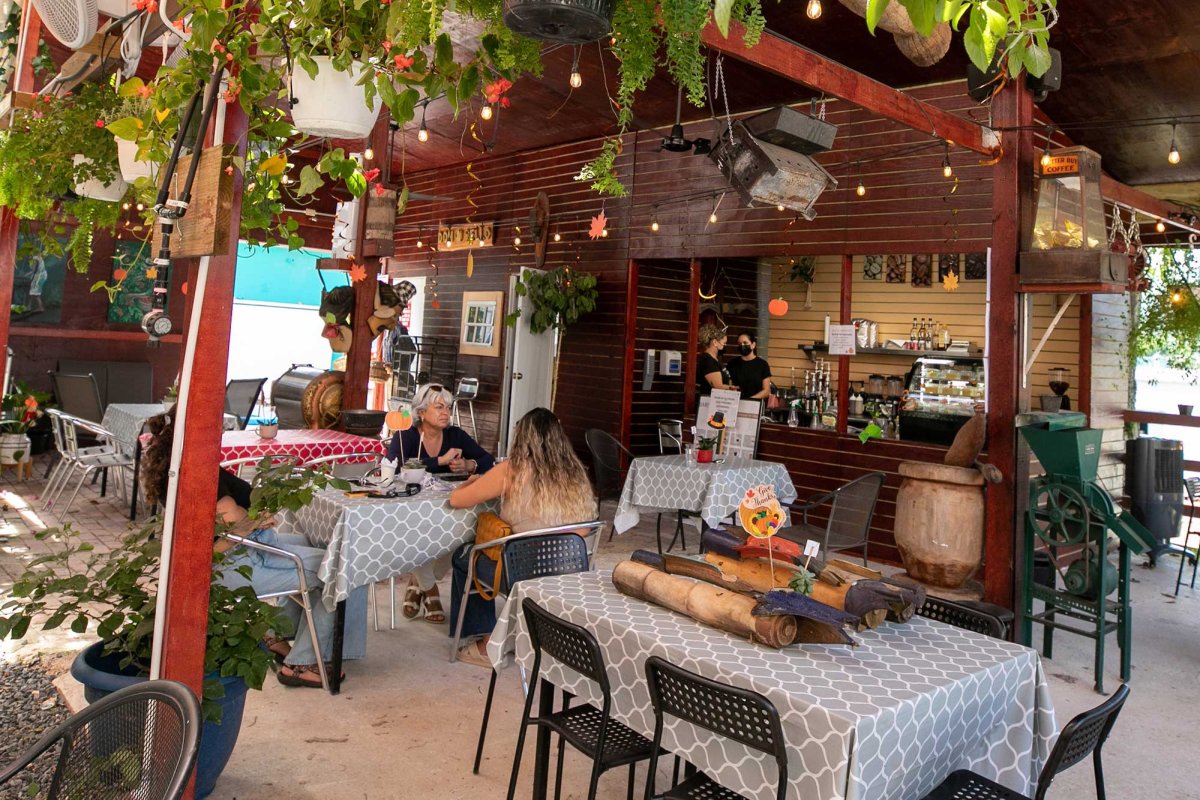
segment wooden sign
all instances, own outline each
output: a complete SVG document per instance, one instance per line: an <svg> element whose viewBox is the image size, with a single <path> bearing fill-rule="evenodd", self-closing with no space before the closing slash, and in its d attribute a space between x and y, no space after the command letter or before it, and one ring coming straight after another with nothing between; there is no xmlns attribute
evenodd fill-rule
<svg viewBox="0 0 1200 800"><path fill-rule="evenodd" d="M1072 153L1070 154L1050 154L1048 158L1041 168L1041 174L1045 176L1078 174L1080 170L1079 162L1079 158L1077 154Z"/></svg>
<svg viewBox="0 0 1200 800"><path fill-rule="evenodd" d="M389 189L380 193L368 192L367 199L366 227L364 235L364 256L391 257L394 253L394 232L397 203L397 192Z"/></svg>
<svg viewBox="0 0 1200 800"><path fill-rule="evenodd" d="M442 252L492 246L494 238L494 222L481 222L468 224L450 225L440 224L438 229L437 240L438 251Z"/></svg>
<svg viewBox="0 0 1200 800"><path fill-rule="evenodd" d="M193 184L191 201L185 215L175 223L170 240L172 258L178 258L223 254L228 251L231 232L231 208L233 192L233 176L225 174L224 167L231 163L228 157L233 151L233 145L225 145L226 157L222 157L221 148L216 147L204 149L200 155L200 162ZM179 158L177 169L171 179L170 198L179 198L193 156ZM158 254L161 229L157 219L154 223L151 252Z"/></svg>

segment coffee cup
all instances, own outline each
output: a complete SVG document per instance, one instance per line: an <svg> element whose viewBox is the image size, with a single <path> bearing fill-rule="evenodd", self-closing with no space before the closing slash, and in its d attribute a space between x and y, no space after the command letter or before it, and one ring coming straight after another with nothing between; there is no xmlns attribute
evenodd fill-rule
<svg viewBox="0 0 1200 800"><path fill-rule="evenodd" d="M271 439L275 438L278 432L278 423L273 424L261 424L257 426L257 432L259 436L264 439Z"/></svg>
<svg viewBox="0 0 1200 800"><path fill-rule="evenodd" d="M393 482L397 468L395 463L385 460L381 464L379 469L378 484L386 486Z"/></svg>

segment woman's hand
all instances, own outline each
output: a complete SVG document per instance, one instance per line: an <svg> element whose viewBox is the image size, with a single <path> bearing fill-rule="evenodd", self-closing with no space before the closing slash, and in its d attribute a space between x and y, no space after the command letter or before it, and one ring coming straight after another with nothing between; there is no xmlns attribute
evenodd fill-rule
<svg viewBox="0 0 1200 800"><path fill-rule="evenodd" d="M473 473L477 468L477 462L469 459L461 458L457 458L450 462L450 468L452 472L462 474Z"/></svg>
<svg viewBox="0 0 1200 800"><path fill-rule="evenodd" d="M451 465L452 470L452 461L461 460L462 454L461 448L450 448L446 453L438 457L437 462L440 466L446 466Z"/></svg>

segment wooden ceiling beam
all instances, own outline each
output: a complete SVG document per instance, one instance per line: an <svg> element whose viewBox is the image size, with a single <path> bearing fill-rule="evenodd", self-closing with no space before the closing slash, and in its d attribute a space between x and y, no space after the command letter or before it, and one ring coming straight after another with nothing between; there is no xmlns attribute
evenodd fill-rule
<svg viewBox="0 0 1200 800"><path fill-rule="evenodd" d="M1192 209L1153 196L1136 188L1124 184L1106 174L1102 174L1100 184L1101 194L1104 199L1145 214L1166 220L1172 215L1189 215L1193 213Z"/></svg>
<svg viewBox="0 0 1200 800"><path fill-rule="evenodd" d="M728 38L722 36L714 24L705 26L702 42L711 49L843 100L910 128L950 142L954 145L991 157L996 153L999 141L990 129L949 113L866 76L798 44L766 31L756 46L747 48L743 43L744 27L736 21L730 21Z"/></svg>

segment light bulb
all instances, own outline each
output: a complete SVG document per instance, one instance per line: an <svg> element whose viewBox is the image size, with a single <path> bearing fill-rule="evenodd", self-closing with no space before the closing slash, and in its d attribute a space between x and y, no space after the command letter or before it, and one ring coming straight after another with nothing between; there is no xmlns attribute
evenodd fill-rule
<svg viewBox="0 0 1200 800"><path fill-rule="evenodd" d="M486 121L491 119L493 115L493 110L491 104L486 104L481 108L480 115L482 119Z"/></svg>
<svg viewBox="0 0 1200 800"><path fill-rule="evenodd" d="M653 232L657 232L661 229L658 220L654 219L651 224L651 229Z"/></svg>
<svg viewBox="0 0 1200 800"><path fill-rule="evenodd" d="M1166 225L1162 219L1159 219L1156 223L1155 228L1158 233L1164 233L1166 229Z"/></svg>
<svg viewBox="0 0 1200 800"><path fill-rule="evenodd" d="M365 160L373 160L375 155L372 147L367 147L364 151L363 155Z"/></svg>
<svg viewBox="0 0 1200 800"><path fill-rule="evenodd" d="M1168 160L1170 164L1175 165L1179 164L1181 160L1181 157L1176 144L1173 140L1171 146L1168 156Z"/></svg>
<svg viewBox="0 0 1200 800"><path fill-rule="evenodd" d="M582 75L577 70L570 72L569 83L572 88L577 89L582 86Z"/></svg>
<svg viewBox="0 0 1200 800"><path fill-rule="evenodd" d="M130 210L131 206L130 202L125 202L122 206L122 207L125 211Z"/></svg>
<svg viewBox="0 0 1200 800"><path fill-rule="evenodd" d="M861 178L856 189L856 194L860 197L865 196L867 190L864 184L861 180Z"/></svg>
<svg viewBox="0 0 1200 800"><path fill-rule="evenodd" d="M953 170L951 166L947 160L943 165L942 172L945 178L950 178L953 174Z"/></svg>
<svg viewBox="0 0 1200 800"><path fill-rule="evenodd" d="M1171 299L1172 303L1177 304L1181 303L1183 299L1183 296L1180 290L1177 289L1172 292Z"/></svg>
<svg viewBox="0 0 1200 800"><path fill-rule="evenodd" d="M714 224L718 222L718 217L715 211L710 214L709 219L709 223Z"/></svg>
<svg viewBox="0 0 1200 800"><path fill-rule="evenodd" d="M809 0L806 10L806 13L809 19L816 20L822 15L822 7L821 0Z"/></svg>
<svg viewBox="0 0 1200 800"><path fill-rule="evenodd" d="M556 231L553 235L553 239L556 243L557 242L561 241L561 234Z"/></svg>
<svg viewBox="0 0 1200 800"><path fill-rule="evenodd" d="M514 246L520 246L521 244L521 238L519 235L514 237L513 242Z"/></svg>
<svg viewBox="0 0 1200 800"><path fill-rule="evenodd" d="M785 206L781 204L777 204L777 211L782 212L786 211L785 210Z"/></svg>
<svg viewBox="0 0 1200 800"><path fill-rule="evenodd" d="M1049 166L1051 162L1051 156L1048 148L1043 154L1040 161L1042 167L1045 168Z"/></svg>
<svg viewBox="0 0 1200 800"><path fill-rule="evenodd" d="M607 237L609 232L607 228L606 227L601 229L601 237Z"/></svg>
<svg viewBox="0 0 1200 800"><path fill-rule="evenodd" d="M418 238L416 241L415 246L419 249L423 247L423 242L421 238Z"/></svg>
<svg viewBox="0 0 1200 800"><path fill-rule="evenodd" d="M419 129L417 134L417 138L419 142L424 143L428 141L429 137L429 132L426 126L422 124Z"/></svg>
<svg viewBox="0 0 1200 800"><path fill-rule="evenodd" d="M139 202L138 204L137 202L136 208L139 212L144 210L145 207L143 203Z"/></svg>

